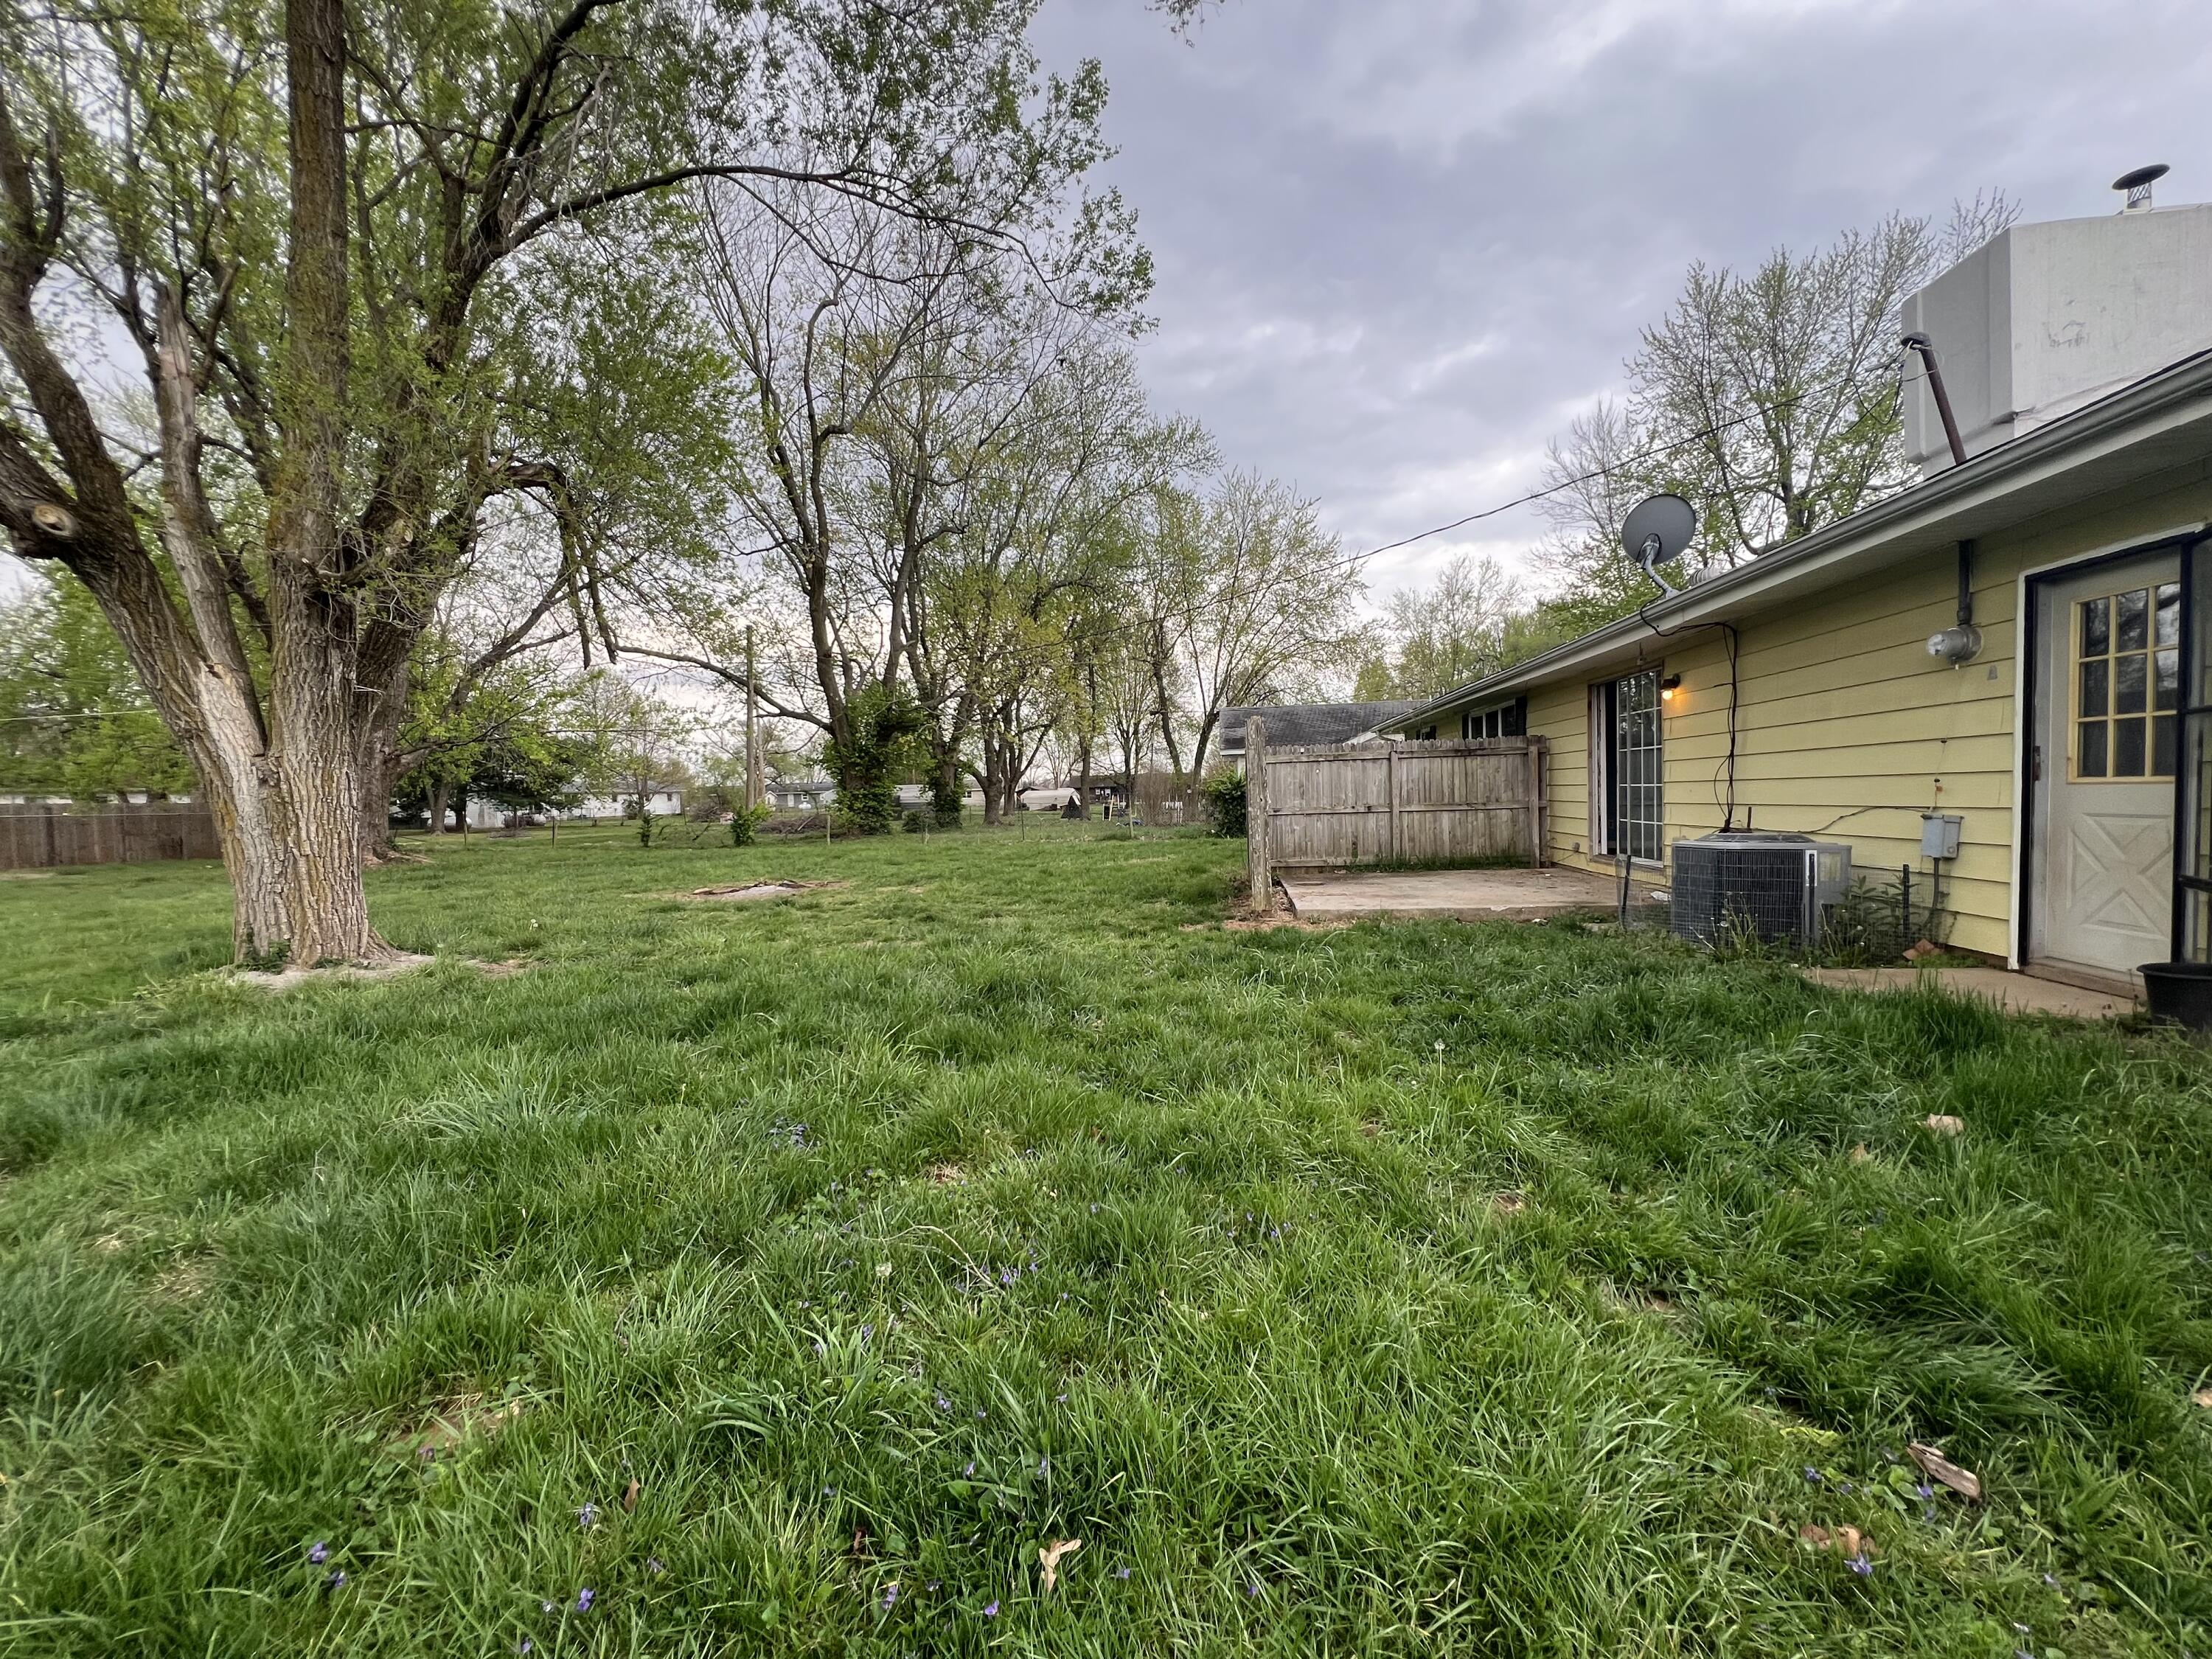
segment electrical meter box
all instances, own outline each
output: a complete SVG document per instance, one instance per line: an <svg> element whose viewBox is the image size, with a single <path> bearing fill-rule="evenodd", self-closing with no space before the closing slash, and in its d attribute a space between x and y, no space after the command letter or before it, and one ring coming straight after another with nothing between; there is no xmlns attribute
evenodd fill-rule
<svg viewBox="0 0 2212 1659"><path fill-rule="evenodd" d="M1954 860L1960 854L1962 819L1958 814L1923 813L1922 817L1923 832L1920 851L1923 857L1933 860Z"/></svg>

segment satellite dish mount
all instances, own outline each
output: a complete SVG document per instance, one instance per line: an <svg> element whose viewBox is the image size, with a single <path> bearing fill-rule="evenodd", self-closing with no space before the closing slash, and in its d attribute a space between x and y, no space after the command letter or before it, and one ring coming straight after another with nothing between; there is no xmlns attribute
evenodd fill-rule
<svg viewBox="0 0 2212 1659"><path fill-rule="evenodd" d="M1658 568L1680 558L1696 533L1697 521L1694 507L1681 495L1668 493L1650 496L1631 511L1624 523L1621 534L1623 550L1667 596L1671 597L1683 592L1660 575Z"/></svg>

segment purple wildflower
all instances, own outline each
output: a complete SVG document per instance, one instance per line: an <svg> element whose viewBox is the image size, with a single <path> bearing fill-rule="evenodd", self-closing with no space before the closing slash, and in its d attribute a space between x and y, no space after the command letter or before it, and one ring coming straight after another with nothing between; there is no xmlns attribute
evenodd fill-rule
<svg viewBox="0 0 2212 1659"><path fill-rule="evenodd" d="M646 1565L649 1573L657 1576L665 1573L665 1565L662 1559L656 1555L649 1557Z"/></svg>
<svg viewBox="0 0 2212 1659"><path fill-rule="evenodd" d="M1929 1481L1923 1480L1917 1484L1915 1490L1917 1496L1923 1501L1931 1499L1933 1495L1932 1486Z"/></svg>
<svg viewBox="0 0 2212 1659"><path fill-rule="evenodd" d="M555 1613L555 1604L550 1601L541 1601L541 1612L548 1617Z"/></svg>
<svg viewBox="0 0 2212 1659"><path fill-rule="evenodd" d="M325 1583L326 1590L334 1590L343 1588L348 1582L348 1575L342 1568L332 1571L326 1577Z"/></svg>
<svg viewBox="0 0 2212 1659"><path fill-rule="evenodd" d="M529 1637L526 1636L519 1639L516 1650L520 1654L527 1656L534 1651L534 1644Z"/></svg>
<svg viewBox="0 0 2212 1659"><path fill-rule="evenodd" d="M588 1501L576 1511L580 1528L587 1531L594 1528L598 1522L599 1512L596 1504Z"/></svg>
<svg viewBox="0 0 2212 1659"><path fill-rule="evenodd" d="M1054 1396L1055 1403L1066 1404L1070 1397L1066 1392L1060 1392Z"/></svg>
<svg viewBox="0 0 2212 1659"><path fill-rule="evenodd" d="M1850 1559L1847 1564L1853 1572L1862 1577L1869 1577L1873 1571L1873 1564L1863 1550Z"/></svg>
<svg viewBox="0 0 2212 1659"><path fill-rule="evenodd" d="M2056 1589L2061 1587L2057 1577L2048 1572L2042 1574L2042 1582L2045 1586Z"/></svg>
<svg viewBox="0 0 2212 1659"><path fill-rule="evenodd" d="M946 1396L940 1393L935 1396L935 1407L941 1412L951 1410L951 1403Z"/></svg>
<svg viewBox="0 0 2212 1659"><path fill-rule="evenodd" d="M1824 1477L1817 1468L1808 1466L1803 1469L1803 1477L1809 1485L1817 1486L1822 1484Z"/></svg>
<svg viewBox="0 0 2212 1659"><path fill-rule="evenodd" d="M836 1493L836 1487L833 1485L826 1485L823 1489L823 1494L826 1497L834 1497Z"/></svg>
<svg viewBox="0 0 2212 1659"><path fill-rule="evenodd" d="M587 1587L580 1589L576 1601L576 1611L580 1613L589 1611L596 1599L596 1592L592 1589Z"/></svg>
<svg viewBox="0 0 2212 1659"><path fill-rule="evenodd" d="M860 1327L859 1338L862 1343L866 1343L872 1336L874 1330L873 1325L867 1323L864 1323Z"/></svg>
<svg viewBox="0 0 2212 1659"><path fill-rule="evenodd" d="M974 1460L970 1460L965 1466L963 1471L963 1476L972 1477L975 1472L976 1465Z"/></svg>
<svg viewBox="0 0 2212 1659"><path fill-rule="evenodd" d="M1115 1571L1115 1577L1120 1580L1126 1581L1130 1578L1132 1571L1128 1566L1123 1565Z"/></svg>
<svg viewBox="0 0 2212 1659"><path fill-rule="evenodd" d="M1048 1455L1041 1458L1037 1472L1039 1477L1043 1478L1048 1476L1050 1469L1049 1459Z"/></svg>
<svg viewBox="0 0 2212 1659"><path fill-rule="evenodd" d="M1261 1594L1262 1586L1258 1580L1255 1579L1248 1583L1246 1589L1247 1598L1255 1598Z"/></svg>
<svg viewBox="0 0 2212 1659"><path fill-rule="evenodd" d="M977 1420L985 1420L988 1417L988 1413L984 1408L977 1407L975 1412L975 1416Z"/></svg>
<svg viewBox="0 0 2212 1659"><path fill-rule="evenodd" d="M994 1619L1000 1615L1000 1602L994 1598L982 1611L982 1616L988 1619Z"/></svg>
<svg viewBox="0 0 2212 1659"><path fill-rule="evenodd" d="M311 1546L307 1553L307 1559L313 1564L320 1565L328 1559L329 1549L326 1541L319 1540Z"/></svg>
<svg viewBox="0 0 2212 1659"><path fill-rule="evenodd" d="M941 1589L941 1580L933 1579L927 1583L925 1589L930 1592L936 1592Z"/></svg>
<svg viewBox="0 0 2212 1659"><path fill-rule="evenodd" d="M890 1611L894 1607L899 1595L899 1585L895 1582L886 1586L883 1595L881 1605L884 1611Z"/></svg>

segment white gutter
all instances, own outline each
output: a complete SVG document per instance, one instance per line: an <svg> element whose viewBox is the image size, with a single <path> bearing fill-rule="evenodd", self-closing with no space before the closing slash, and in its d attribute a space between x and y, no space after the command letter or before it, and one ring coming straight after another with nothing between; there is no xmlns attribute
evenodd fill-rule
<svg viewBox="0 0 2212 1659"><path fill-rule="evenodd" d="M2212 418L2212 352L2202 352L2177 362L2065 417L1984 452L1961 465L1731 570L1500 672L1441 695L1389 724L1387 730L1399 732L1454 708L1521 691L1643 640L1717 619L1728 608L1856 561L1911 532L1932 533L1947 516L1990 503L2007 494L2196 420Z"/></svg>

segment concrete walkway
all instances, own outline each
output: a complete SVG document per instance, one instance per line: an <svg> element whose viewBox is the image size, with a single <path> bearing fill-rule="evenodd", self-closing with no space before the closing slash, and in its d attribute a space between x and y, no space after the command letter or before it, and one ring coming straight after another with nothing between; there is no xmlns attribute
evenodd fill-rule
<svg viewBox="0 0 2212 1659"><path fill-rule="evenodd" d="M1583 871L1553 866L1542 869L1521 867L1434 871L1295 872L1277 877L1297 917L1312 920L1382 917L1477 920L1534 920L1579 909L1612 912L1617 905L1617 888L1611 879Z"/></svg>
<svg viewBox="0 0 2212 1659"><path fill-rule="evenodd" d="M1990 1001L2009 1012L2048 1014L2077 1019L2111 1019L2133 1011L2136 1003L2126 995L2098 991L1985 966L1937 968L1802 969L1808 979L1834 988L1867 992L1911 990L1929 981L1949 992Z"/></svg>

